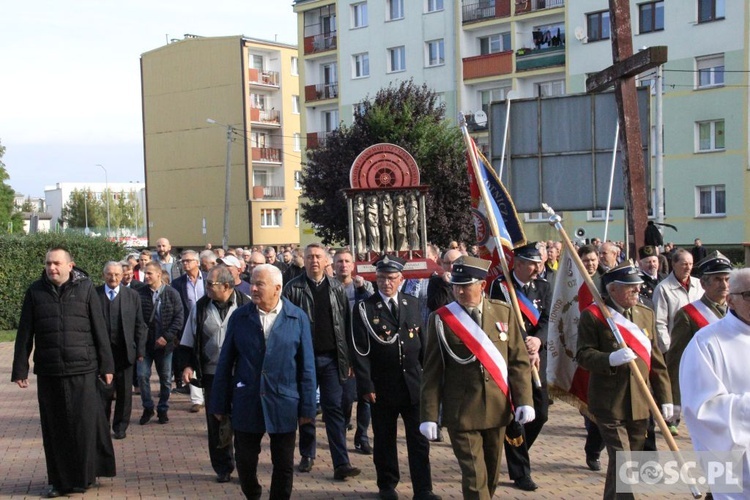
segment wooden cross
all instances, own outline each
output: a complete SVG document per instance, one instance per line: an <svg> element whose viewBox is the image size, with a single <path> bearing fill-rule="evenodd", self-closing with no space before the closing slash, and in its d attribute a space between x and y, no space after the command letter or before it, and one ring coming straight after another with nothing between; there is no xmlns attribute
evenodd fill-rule
<svg viewBox="0 0 750 500"><path fill-rule="evenodd" d="M648 213L648 196L646 190L646 183L635 78L638 74L667 62L667 46L651 47L633 55L633 50L629 0L609 0L613 65L587 78L586 83L587 92L601 92L614 84L620 129L620 147L622 154L627 224L630 255L636 255L636 250L644 244Z"/></svg>

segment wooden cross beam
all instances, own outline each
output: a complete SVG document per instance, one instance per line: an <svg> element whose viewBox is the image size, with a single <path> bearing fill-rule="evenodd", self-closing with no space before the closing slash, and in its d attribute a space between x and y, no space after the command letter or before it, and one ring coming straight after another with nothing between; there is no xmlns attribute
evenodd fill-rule
<svg viewBox="0 0 750 500"><path fill-rule="evenodd" d="M586 84L588 92L598 92L614 85L620 129L620 148L622 153L629 249L629 255L637 255L636 250L644 244L648 213L648 198L640 130L640 122L635 81L636 75L667 61L667 47L654 47L633 55L633 50L629 0L609 0L613 65L587 79Z"/></svg>

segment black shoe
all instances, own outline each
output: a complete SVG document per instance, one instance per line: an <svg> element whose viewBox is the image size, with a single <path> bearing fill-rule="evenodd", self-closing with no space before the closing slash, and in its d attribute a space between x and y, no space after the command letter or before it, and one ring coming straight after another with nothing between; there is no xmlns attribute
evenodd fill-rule
<svg viewBox="0 0 750 500"><path fill-rule="evenodd" d="M413 498L415 500L442 500L442 497L436 494L435 494L431 491L426 491L415 495Z"/></svg>
<svg viewBox="0 0 750 500"><path fill-rule="evenodd" d="M379 492L379 498L382 500L398 500L399 496L398 492L394 489L390 488L385 488L387 489L381 489Z"/></svg>
<svg viewBox="0 0 750 500"><path fill-rule="evenodd" d="M114 439L118 439L118 440L127 438L126 437L126 431L123 430L119 430L114 432Z"/></svg>
<svg viewBox="0 0 750 500"><path fill-rule="evenodd" d="M165 424L170 421L169 420L168 416L167 411L158 411L158 420L159 424Z"/></svg>
<svg viewBox="0 0 750 500"><path fill-rule="evenodd" d="M594 456L587 456L586 459L586 463L588 467L591 471L600 471L601 469L601 464L600 459Z"/></svg>
<svg viewBox="0 0 750 500"><path fill-rule="evenodd" d="M525 491L534 491L538 489L538 485L532 480L530 476L525 476L522 478L514 480L514 485L518 488Z"/></svg>
<svg viewBox="0 0 750 500"><path fill-rule="evenodd" d="M216 481L219 483L227 483L231 481L231 473L225 473L223 474L217 474Z"/></svg>
<svg viewBox="0 0 750 500"><path fill-rule="evenodd" d="M186 385L182 385L184 386L174 388L172 391L173 393L186 394L190 394L190 391L188 386Z"/></svg>
<svg viewBox="0 0 750 500"><path fill-rule="evenodd" d="M372 448L369 442L361 442L355 444L355 450L364 455L371 455L372 453Z"/></svg>
<svg viewBox="0 0 750 500"><path fill-rule="evenodd" d="M443 435L442 431L440 427L438 427L437 432L437 436L435 440L435 442L443 442Z"/></svg>
<svg viewBox="0 0 750 500"><path fill-rule="evenodd" d="M144 409L142 416L139 421L140 425L144 425L149 422L152 417L153 417L155 413L153 409Z"/></svg>
<svg viewBox="0 0 750 500"><path fill-rule="evenodd" d="M339 480L344 480L347 478L356 476L360 474L361 470L355 467L350 464L347 464L336 467L334 471L334 479Z"/></svg>
<svg viewBox="0 0 750 500"><path fill-rule="evenodd" d="M305 473L310 472L313 467L314 463L314 459L312 458L303 456L300 461L298 466L298 470L301 472Z"/></svg>
<svg viewBox="0 0 750 500"><path fill-rule="evenodd" d="M64 495L63 494L63 493L54 486L51 486L41 494L41 498L56 498Z"/></svg>

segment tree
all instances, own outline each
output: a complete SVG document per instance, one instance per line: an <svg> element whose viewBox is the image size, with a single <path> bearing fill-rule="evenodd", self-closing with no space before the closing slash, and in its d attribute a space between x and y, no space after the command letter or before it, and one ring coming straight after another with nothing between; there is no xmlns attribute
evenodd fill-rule
<svg viewBox="0 0 750 500"><path fill-rule="evenodd" d="M15 198L15 191L5 181L10 178L5 167L5 165L2 161L5 152L5 148L0 142L0 233L24 234L24 230L22 214L15 210L14 204Z"/></svg>
<svg viewBox="0 0 750 500"><path fill-rule="evenodd" d="M342 190L349 187L349 171L355 159L366 147L383 142L393 143L406 149L415 159L420 169L421 183L431 187L426 196L427 230L429 240L443 246L452 240L474 241L474 230L470 212L470 201L465 151L460 130L444 121L444 105L438 103L438 95L425 85L417 86L412 80L380 90L372 100L366 99L355 114L353 126L349 127L343 125L328 136L323 147L307 151L308 161L301 180L304 195L308 201L302 204L303 218L314 226L317 234L326 243L348 241L348 219L341 216L345 200Z"/></svg>
<svg viewBox="0 0 750 500"><path fill-rule="evenodd" d="M19 210L21 212L35 212L37 211L36 206L32 203L31 198L29 195L22 205Z"/></svg>
<svg viewBox="0 0 750 500"><path fill-rule="evenodd" d="M71 194L68 201L63 208L59 222L71 228L83 228L87 227L92 228L97 227L102 228L106 227L106 209L103 201L97 198L93 192L89 189L80 190L76 189Z"/></svg>

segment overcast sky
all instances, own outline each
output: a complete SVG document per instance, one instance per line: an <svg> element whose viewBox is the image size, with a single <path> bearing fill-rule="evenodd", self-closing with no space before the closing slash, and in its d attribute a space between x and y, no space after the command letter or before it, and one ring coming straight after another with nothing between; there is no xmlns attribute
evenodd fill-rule
<svg viewBox="0 0 750 500"><path fill-rule="evenodd" d="M7 150L3 158L13 189L26 195L43 196L45 186L61 182L104 182L104 172L97 164L105 165L110 182L144 181L139 56L143 53L166 44L169 38L182 38L184 34L211 36L240 35L294 44L296 40L296 20L290 0L3 0L0 16L0 140Z"/></svg>

